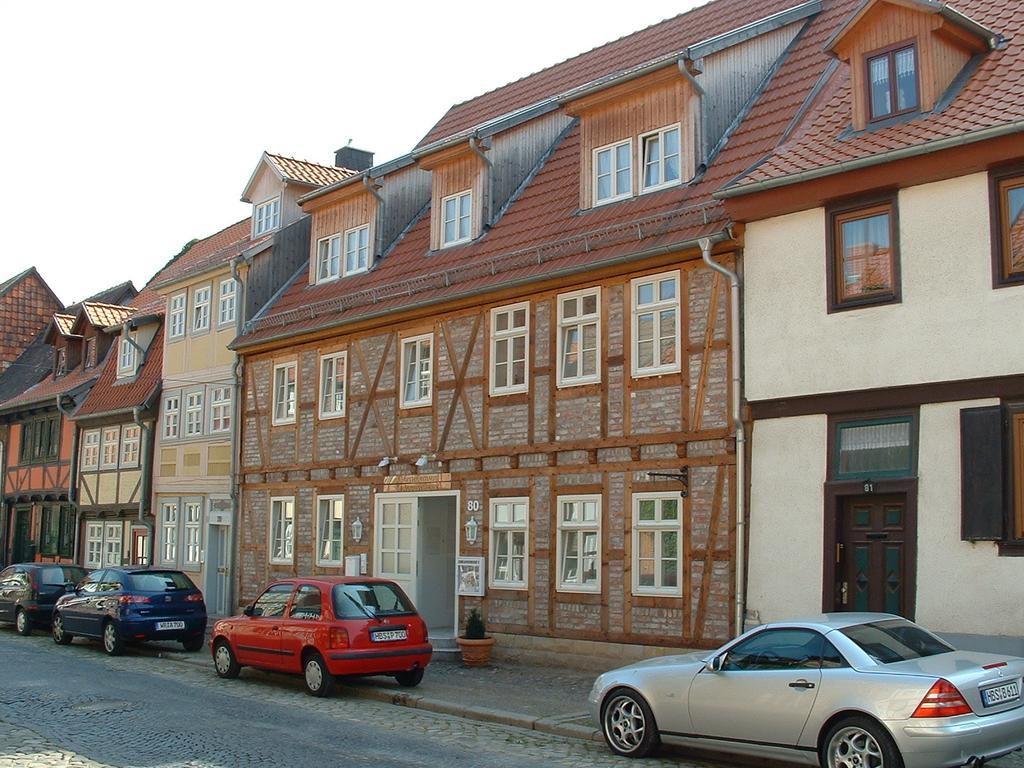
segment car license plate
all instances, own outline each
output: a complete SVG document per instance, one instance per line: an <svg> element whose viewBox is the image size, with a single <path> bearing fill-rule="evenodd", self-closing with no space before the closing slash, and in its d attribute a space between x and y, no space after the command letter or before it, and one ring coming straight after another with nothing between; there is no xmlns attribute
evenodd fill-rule
<svg viewBox="0 0 1024 768"><path fill-rule="evenodd" d="M986 707L995 706L1009 702L1019 700L1021 696L1020 685L1020 680L988 688L981 690L982 703Z"/></svg>
<svg viewBox="0 0 1024 768"><path fill-rule="evenodd" d="M165 630L180 630L185 629L185 621L161 621L156 623L156 630L160 631Z"/></svg>
<svg viewBox="0 0 1024 768"><path fill-rule="evenodd" d="M403 640L407 639L407 629L399 629L397 630L378 631L371 634L371 640L375 642L382 642Z"/></svg>

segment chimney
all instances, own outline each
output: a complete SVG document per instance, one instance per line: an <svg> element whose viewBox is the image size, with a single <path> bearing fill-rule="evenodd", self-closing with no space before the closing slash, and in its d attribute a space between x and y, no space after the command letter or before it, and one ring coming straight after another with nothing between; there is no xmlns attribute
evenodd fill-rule
<svg viewBox="0 0 1024 768"><path fill-rule="evenodd" d="M355 171L363 171L369 169L373 164L373 153L355 148L350 146L346 146L335 151L335 166Z"/></svg>

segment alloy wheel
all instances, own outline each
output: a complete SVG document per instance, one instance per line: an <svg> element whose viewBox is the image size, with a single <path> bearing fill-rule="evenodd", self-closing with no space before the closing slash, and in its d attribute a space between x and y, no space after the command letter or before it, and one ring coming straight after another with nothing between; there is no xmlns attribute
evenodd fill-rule
<svg viewBox="0 0 1024 768"><path fill-rule="evenodd" d="M880 746L872 734L862 728L855 726L850 726L835 733L828 746L827 755L829 768L884 768L885 762Z"/></svg>
<svg viewBox="0 0 1024 768"><path fill-rule="evenodd" d="M636 750L643 741L646 730L646 719L643 711L638 703L632 698L628 696L618 696L607 707L605 715L605 730L608 737L622 751L627 753Z"/></svg>
<svg viewBox="0 0 1024 768"><path fill-rule="evenodd" d="M16 616L16 629L18 633L24 635L28 634L29 625L27 616L24 610L18 610Z"/></svg>
<svg viewBox="0 0 1024 768"><path fill-rule="evenodd" d="M226 645L222 644L217 647L215 654L215 666L218 673L222 675L226 675L231 667L232 660L230 651Z"/></svg>
<svg viewBox="0 0 1024 768"><path fill-rule="evenodd" d="M308 689L312 692L319 691L323 684L323 678L324 672L319 662L316 658L312 658L307 661L305 668L305 678Z"/></svg>
<svg viewBox="0 0 1024 768"><path fill-rule="evenodd" d="M109 622L104 626L103 639L104 648L108 654L112 654L116 648L117 642L117 631L113 622Z"/></svg>

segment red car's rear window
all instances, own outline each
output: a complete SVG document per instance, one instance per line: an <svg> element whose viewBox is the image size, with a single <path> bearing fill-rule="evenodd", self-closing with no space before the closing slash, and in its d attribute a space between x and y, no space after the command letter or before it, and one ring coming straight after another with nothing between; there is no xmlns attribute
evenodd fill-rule
<svg viewBox="0 0 1024 768"><path fill-rule="evenodd" d="M350 583L335 585L332 592L333 605L335 616L342 619L363 618L372 618L415 613L415 610L402 593L389 583Z"/></svg>

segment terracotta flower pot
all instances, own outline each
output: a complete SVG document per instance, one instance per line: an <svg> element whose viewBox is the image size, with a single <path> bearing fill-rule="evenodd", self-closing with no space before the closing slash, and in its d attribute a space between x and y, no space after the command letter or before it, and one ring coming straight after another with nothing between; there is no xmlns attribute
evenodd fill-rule
<svg viewBox="0 0 1024 768"><path fill-rule="evenodd" d="M489 662L492 647L495 643L495 637L488 637L481 639L469 639L462 637L457 637L456 641L460 648L462 655L463 664L468 667L485 667Z"/></svg>

